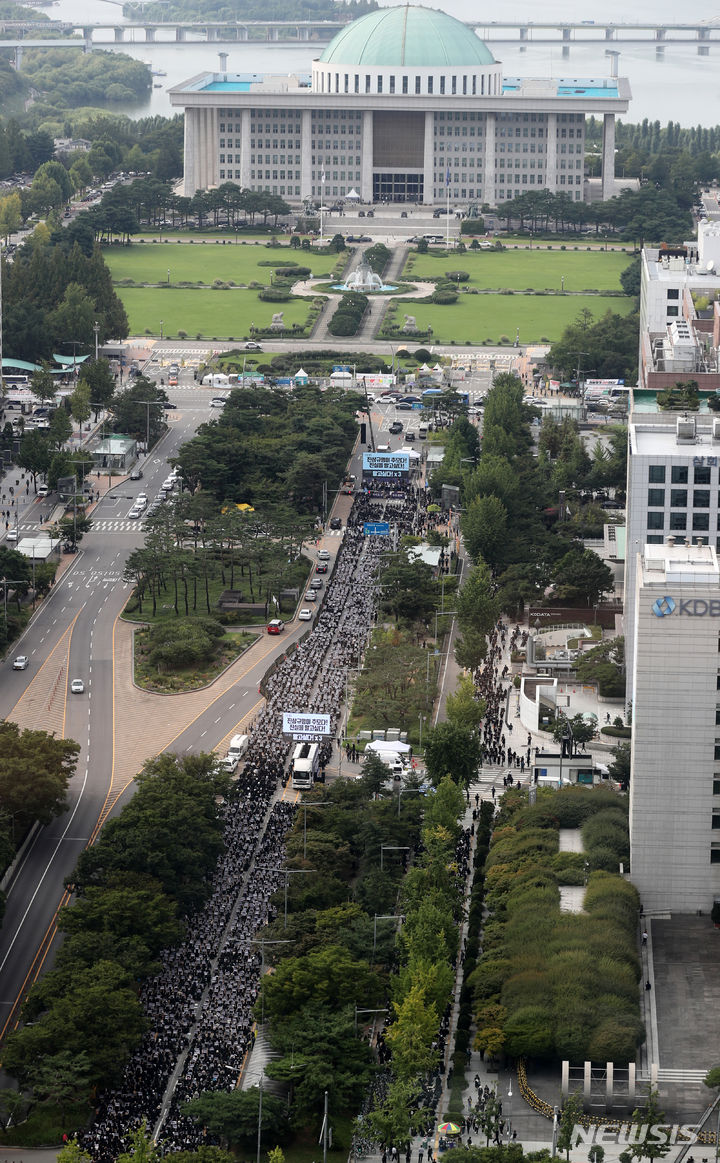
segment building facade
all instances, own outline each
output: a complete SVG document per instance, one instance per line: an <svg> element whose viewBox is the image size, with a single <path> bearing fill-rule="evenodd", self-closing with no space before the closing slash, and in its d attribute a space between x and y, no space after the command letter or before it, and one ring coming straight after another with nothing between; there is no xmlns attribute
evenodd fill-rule
<svg viewBox="0 0 720 1163"><path fill-rule="evenodd" d="M715 899L720 897L720 569L715 548L671 541L645 546L638 556L633 603L637 612L633 683L636 697L633 718L630 795L631 878L640 893L645 912L709 912Z"/></svg>
<svg viewBox="0 0 720 1163"><path fill-rule="evenodd" d="M412 5L372 12L344 28L312 64L309 76L205 73L170 91L171 104L185 110L185 195L232 181L244 188L276 194L295 204L309 198L332 200L357 197L364 202L412 202L443 205L446 201L499 203L540 187L581 202L589 195L584 173L585 117L591 114L604 120L602 197L614 195L615 116L628 110L630 91L626 78L589 79L503 78L501 66L471 28L442 12Z"/></svg>
<svg viewBox="0 0 720 1163"><path fill-rule="evenodd" d="M633 602L639 555L645 545L663 545L670 536L696 544L702 542L720 552L720 418L708 414L688 415L634 412L629 428L629 441L624 614L628 684L627 698L635 705L637 696L632 687L632 667L637 627L635 606Z"/></svg>

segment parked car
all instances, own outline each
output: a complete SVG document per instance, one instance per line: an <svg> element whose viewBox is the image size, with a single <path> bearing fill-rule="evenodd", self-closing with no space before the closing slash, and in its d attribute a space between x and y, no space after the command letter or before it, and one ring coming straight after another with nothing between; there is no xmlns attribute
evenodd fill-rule
<svg viewBox="0 0 720 1163"><path fill-rule="evenodd" d="M400 434L403 430L403 424L398 420L397 420L390 424L388 431L392 434Z"/></svg>

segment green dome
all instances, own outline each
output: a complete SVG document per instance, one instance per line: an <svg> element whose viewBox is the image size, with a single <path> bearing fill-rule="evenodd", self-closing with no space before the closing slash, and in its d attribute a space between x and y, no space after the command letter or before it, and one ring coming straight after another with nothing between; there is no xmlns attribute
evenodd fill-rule
<svg viewBox="0 0 720 1163"><path fill-rule="evenodd" d="M496 62L485 44L470 28L442 11L418 6L407 5L374 11L351 23L335 36L320 58L320 62L373 67L464 67L485 66Z"/></svg>

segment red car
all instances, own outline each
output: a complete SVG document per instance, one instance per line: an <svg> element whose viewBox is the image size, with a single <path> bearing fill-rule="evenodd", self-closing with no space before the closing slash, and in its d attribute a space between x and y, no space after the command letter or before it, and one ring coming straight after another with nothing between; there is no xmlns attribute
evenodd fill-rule
<svg viewBox="0 0 720 1163"><path fill-rule="evenodd" d="M267 633L273 635L279 634L283 631L285 626L284 622L278 619L274 619L269 622L267 626Z"/></svg>

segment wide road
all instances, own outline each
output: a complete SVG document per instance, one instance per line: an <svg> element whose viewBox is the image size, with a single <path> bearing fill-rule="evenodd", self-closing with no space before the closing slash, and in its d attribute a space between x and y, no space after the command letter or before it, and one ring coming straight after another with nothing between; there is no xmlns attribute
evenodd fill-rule
<svg viewBox="0 0 720 1163"><path fill-rule="evenodd" d="M209 394L180 385L176 394L178 409L169 413L170 430L143 465L143 480L118 485L97 505L92 515L95 528L83 538L81 550L58 582L0 669L0 717L16 720L22 727L40 727L77 740L80 746L77 769L68 789L68 811L35 835L8 890L6 912L0 932L0 1037L17 1023L19 999L43 967L54 940L57 910L66 899L63 886L84 847L88 844L117 794L113 781L118 760L131 740L126 725L120 738L115 731L115 696L123 676L115 674L115 624L130 592L122 578L126 558L142 541L142 525L127 516L134 498L141 490L154 497L167 473L167 460L209 415ZM38 505L19 515L20 536L29 535L37 521ZM257 701L257 674L252 673L241 690L248 708ZM265 669L274 653L283 650L283 641L268 640L269 650L257 673ZM12 671L12 658L21 652L30 658L26 671ZM70 694L71 679L84 679L84 694ZM201 729L210 748L223 736ZM228 722L235 709L226 708Z"/></svg>
<svg viewBox="0 0 720 1163"><path fill-rule="evenodd" d="M263 635L250 652L208 690L197 695L164 698L140 693L130 682L129 633L118 619L130 592L122 578L127 556L142 543L142 525L128 517L134 499L142 490L152 499L167 474L167 462L202 422L214 414L208 404L217 391L194 386L191 369L182 370L179 387L168 392L177 408L169 413L170 431L143 464L143 480L116 485L92 511L93 528L83 539L81 549L0 668L0 717L16 720L22 727L42 728L76 740L81 745L76 772L69 786L68 811L35 834L9 887L6 912L0 932L0 1039L17 1024L21 997L43 969L55 942L57 910L68 900L62 885L110 812L120 807L144 758L168 748L181 753L215 749L254 718L262 700L257 686L272 660L308 629L308 623L293 621L279 638ZM389 436L387 427L398 416L393 405L382 403L373 409L375 440L399 448L405 435ZM36 503L19 515L19 535L31 533L41 508ZM328 498L344 520L350 511L351 496ZM323 541L333 560L340 544L341 531L333 531ZM12 657L22 653L30 657L27 671L12 671ZM74 677L84 680L85 693L72 695L69 685ZM419 425L418 413L401 413L405 427ZM356 451L350 469L361 478L361 452ZM150 365L149 372L159 379L161 367Z"/></svg>

